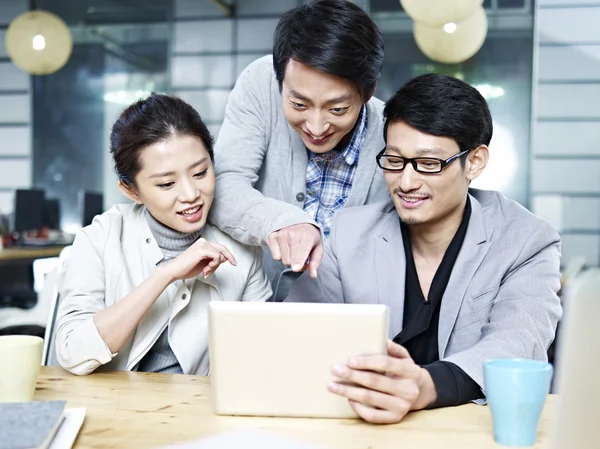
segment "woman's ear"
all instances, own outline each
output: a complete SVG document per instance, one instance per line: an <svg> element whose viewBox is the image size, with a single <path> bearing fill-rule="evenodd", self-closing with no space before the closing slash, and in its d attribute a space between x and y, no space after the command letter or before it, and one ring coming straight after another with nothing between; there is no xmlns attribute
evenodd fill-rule
<svg viewBox="0 0 600 449"><path fill-rule="evenodd" d="M481 145L470 152L466 161L466 175L470 182L471 181L479 177L487 165L489 158L489 148L485 145Z"/></svg>
<svg viewBox="0 0 600 449"><path fill-rule="evenodd" d="M120 180L118 182L118 187L119 189L125 196L133 201L138 204L142 204L136 189L132 186L131 185Z"/></svg>

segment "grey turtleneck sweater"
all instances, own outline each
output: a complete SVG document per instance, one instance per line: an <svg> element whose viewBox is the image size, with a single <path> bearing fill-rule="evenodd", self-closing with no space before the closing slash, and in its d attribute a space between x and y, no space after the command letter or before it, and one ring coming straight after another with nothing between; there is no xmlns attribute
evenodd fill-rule
<svg viewBox="0 0 600 449"><path fill-rule="evenodd" d="M168 227L158 221L144 208L143 213L150 229L164 257L158 264L159 265L166 263L175 258L193 244L202 235L202 230L189 234L179 232ZM167 326L153 346L138 364L137 371L162 373L183 374L183 371L169 343L169 327ZM182 281L176 281L177 284Z"/></svg>

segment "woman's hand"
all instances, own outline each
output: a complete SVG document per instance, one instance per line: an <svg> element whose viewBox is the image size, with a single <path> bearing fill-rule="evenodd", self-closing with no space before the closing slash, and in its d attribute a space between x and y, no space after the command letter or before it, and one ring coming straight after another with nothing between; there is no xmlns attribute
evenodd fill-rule
<svg viewBox="0 0 600 449"><path fill-rule="evenodd" d="M216 243L212 243L201 237L185 251L169 263L163 266L167 271L172 281L176 280L193 278L201 273L206 277L211 276L222 263L229 261L233 266L237 266L237 261L225 246Z"/></svg>

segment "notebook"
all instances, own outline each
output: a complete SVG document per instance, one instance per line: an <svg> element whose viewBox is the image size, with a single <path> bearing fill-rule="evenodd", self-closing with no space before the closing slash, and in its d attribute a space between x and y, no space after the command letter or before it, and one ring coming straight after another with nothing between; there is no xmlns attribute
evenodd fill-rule
<svg viewBox="0 0 600 449"><path fill-rule="evenodd" d="M67 401L33 401L30 402L0 403L0 436L0 449L47 449L63 420Z"/></svg>

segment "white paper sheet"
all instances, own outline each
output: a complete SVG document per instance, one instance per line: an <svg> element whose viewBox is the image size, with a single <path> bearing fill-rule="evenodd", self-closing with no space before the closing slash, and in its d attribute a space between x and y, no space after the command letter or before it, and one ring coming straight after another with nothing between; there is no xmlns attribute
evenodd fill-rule
<svg viewBox="0 0 600 449"><path fill-rule="evenodd" d="M82 407L80 408L70 408L65 410L64 415L64 419L49 447L49 449L71 449L83 423L87 409Z"/></svg>

